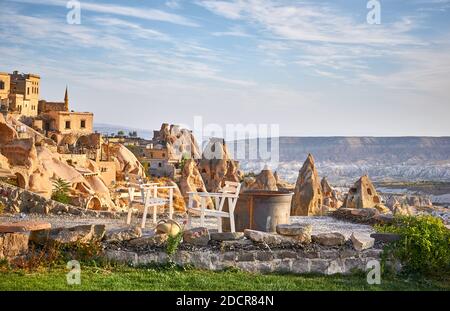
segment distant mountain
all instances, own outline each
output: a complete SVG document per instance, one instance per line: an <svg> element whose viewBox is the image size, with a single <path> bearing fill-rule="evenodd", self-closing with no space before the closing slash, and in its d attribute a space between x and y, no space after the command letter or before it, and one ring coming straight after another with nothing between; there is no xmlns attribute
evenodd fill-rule
<svg viewBox="0 0 450 311"><path fill-rule="evenodd" d="M450 137L279 137L279 155L280 163L277 169L280 175L291 181L295 181L299 169L309 153L313 154L320 174L327 177L335 183L347 183L366 173L376 180L450 180ZM246 171L259 169L262 162L248 161L241 161L241 167ZM247 142L247 147L252 146L250 152L255 152L255 142Z"/></svg>
<svg viewBox="0 0 450 311"><path fill-rule="evenodd" d="M153 131L134 128L130 127L122 126L107 124L99 123L95 123L94 126L94 130L98 132L98 133L107 134L117 134L118 131L123 131L127 134L130 132L136 131L137 132L139 137L143 138L150 139L153 137Z"/></svg>

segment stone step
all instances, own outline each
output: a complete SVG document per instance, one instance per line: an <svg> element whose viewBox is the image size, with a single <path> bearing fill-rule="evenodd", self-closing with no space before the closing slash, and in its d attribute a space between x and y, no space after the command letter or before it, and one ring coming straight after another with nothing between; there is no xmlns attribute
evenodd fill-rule
<svg viewBox="0 0 450 311"><path fill-rule="evenodd" d="M51 224L47 222L37 221L19 221L21 222L5 223L0 223L0 233L7 233L24 232L37 231L41 230L50 229L51 228Z"/></svg>

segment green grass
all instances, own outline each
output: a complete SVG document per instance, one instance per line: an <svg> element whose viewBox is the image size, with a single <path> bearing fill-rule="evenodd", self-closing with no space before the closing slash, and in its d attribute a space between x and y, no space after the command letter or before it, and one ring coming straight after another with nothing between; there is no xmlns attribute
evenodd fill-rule
<svg viewBox="0 0 450 311"><path fill-rule="evenodd" d="M235 271L216 272L195 270L184 270L176 268L135 268L122 266L106 268L97 268L89 266L82 268L81 285L67 285L66 278L67 269L60 268L37 272L25 272L21 270L7 270L0 272L0 291L13 290L124 290L148 290L152 291L167 290L181 291L190 290L212 290L216 291L239 290L263 291L294 290L426 290L450 290L450 283L448 279L428 279L382 278L380 285L368 285L364 274L358 274L345 276L289 275L261 275Z"/></svg>

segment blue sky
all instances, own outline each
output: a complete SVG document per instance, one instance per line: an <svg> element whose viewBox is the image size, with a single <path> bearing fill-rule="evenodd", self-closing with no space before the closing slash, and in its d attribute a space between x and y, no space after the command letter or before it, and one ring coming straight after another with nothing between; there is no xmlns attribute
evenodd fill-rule
<svg viewBox="0 0 450 311"><path fill-rule="evenodd" d="M371 25L366 22L367 0L309 1L279 0L183 1L171 0L81 1L81 25L71 25L66 22L66 0L0 0L0 71L16 70L41 74L41 96L48 100L62 100L66 83L69 87L72 108L81 111L93 111L97 122L149 129L159 128L162 122L192 124L194 115L202 115L204 123L280 124L281 135L303 136L368 135L392 136L413 135L450 135L450 0L381 0L381 25Z"/></svg>

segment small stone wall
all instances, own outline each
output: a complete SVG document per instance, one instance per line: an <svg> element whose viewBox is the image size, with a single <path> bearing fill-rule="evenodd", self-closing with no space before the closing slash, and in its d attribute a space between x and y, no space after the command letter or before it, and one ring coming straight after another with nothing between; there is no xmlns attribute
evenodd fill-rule
<svg viewBox="0 0 450 311"><path fill-rule="evenodd" d="M254 250L250 251L244 250L219 252L221 251L207 250L196 251L186 250L179 250L172 256L172 261L178 265L183 266L190 266L199 269L204 269L216 271L223 270L229 268L236 268L244 271L258 273L289 273L296 274L315 273L329 275L338 273L343 274L347 274L356 271L365 271L367 263L371 260L380 260L382 249L370 249L358 252L349 248L337 248L323 249L319 251L310 251L286 249L287 250ZM111 261L128 264L135 266L153 264L165 264L169 262L169 258L166 252L157 250L144 253L122 250L106 250L105 255Z"/></svg>

